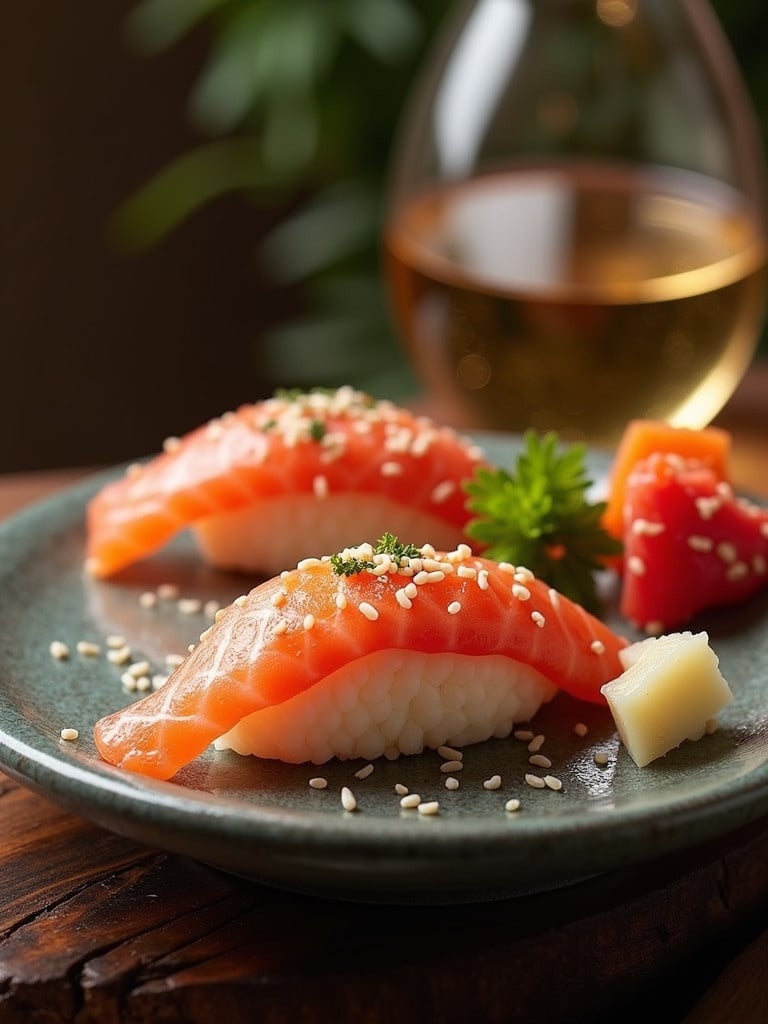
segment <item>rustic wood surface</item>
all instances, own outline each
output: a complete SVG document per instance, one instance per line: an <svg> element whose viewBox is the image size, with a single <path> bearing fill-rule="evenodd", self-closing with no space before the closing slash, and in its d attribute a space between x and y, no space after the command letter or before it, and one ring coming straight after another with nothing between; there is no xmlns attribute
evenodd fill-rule
<svg viewBox="0 0 768 1024"><path fill-rule="evenodd" d="M553 892L502 902L450 907L377 907L307 898L240 880L185 858L140 846L74 817L10 779L0 775L0 1024L133 1024L137 1022L264 1022L268 1024L416 1022L582 1022L683 1021L687 1024L767 1021L768 1013L768 820L762 821L700 848ZM719 421L734 432L734 473L737 484L768 497L768 367L758 367L749 375ZM84 470L0 477L0 517L92 471Z"/></svg>

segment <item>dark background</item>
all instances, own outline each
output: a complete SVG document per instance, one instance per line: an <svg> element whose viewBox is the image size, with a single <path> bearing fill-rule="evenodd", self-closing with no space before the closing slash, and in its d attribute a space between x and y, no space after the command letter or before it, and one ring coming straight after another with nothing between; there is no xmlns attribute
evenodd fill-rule
<svg viewBox="0 0 768 1024"><path fill-rule="evenodd" d="M126 46L124 20L135 5L129 0L81 0L76 4L47 0L4 5L0 50L0 108L3 129L0 168L0 332L2 363L0 415L0 471L110 464L157 451L164 436L178 434L236 405L268 395L276 383L260 342L266 332L299 309L307 298L296 285L275 283L254 258L256 243L285 211L285 198L278 208L256 205L240 194L226 196L204 206L155 246L132 256L111 245L106 225L120 204L163 165L201 141L184 114L190 87L204 60L208 41L204 29L194 31L160 56L140 58ZM723 0L717 5L747 77L765 129L768 65L760 51L766 18L762 4Z"/></svg>

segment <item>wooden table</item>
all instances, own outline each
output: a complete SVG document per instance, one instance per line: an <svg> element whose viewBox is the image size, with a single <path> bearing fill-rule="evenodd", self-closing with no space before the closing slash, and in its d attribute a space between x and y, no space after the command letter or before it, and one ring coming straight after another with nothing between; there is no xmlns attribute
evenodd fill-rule
<svg viewBox="0 0 768 1024"><path fill-rule="evenodd" d="M238 1022L372 1024L380 1022L532 1022L679 1021L695 1024L735 1021L744 1024L768 1020L768 823L765 819L706 846L631 870L622 870L557 891L504 902L448 907L380 907L319 900L277 891L229 876L185 858L143 847L78 819L0 775L0 1022L99 1022ZM734 433L733 471L738 485L768 496L768 365L752 371L718 421ZM85 470L0 477L0 516L74 482Z"/></svg>

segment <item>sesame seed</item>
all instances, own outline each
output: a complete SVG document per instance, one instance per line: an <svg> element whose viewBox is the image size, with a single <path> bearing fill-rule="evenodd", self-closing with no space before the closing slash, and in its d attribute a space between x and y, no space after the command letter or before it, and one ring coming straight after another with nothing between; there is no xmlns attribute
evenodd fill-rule
<svg viewBox="0 0 768 1024"><path fill-rule="evenodd" d="M63 642L56 640L49 645L49 651L52 657L58 660L64 660L68 658L70 654L68 646Z"/></svg>
<svg viewBox="0 0 768 1024"><path fill-rule="evenodd" d="M394 786L394 790L396 794L400 796L404 796L408 794L409 790L406 786L400 783L396 783Z"/></svg>
<svg viewBox="0 0 768 1024"><path fill-rule="evenodd" d="M163 441L162 446L164 452L169 453L177 451L181 444L180 438L173 436L169 436Z"/></svg>
<svg viewBox="0 0 768 1024"><path fill-rule="evenodd" d="M517 599L521 601L526 601L530 599L531 593L527 587L519 583L514 583L512 587L512 595Z"/></svg>
<svg viewBox="0 0 768 1024"><path fill-rule="evenodd" d="M351 791L348 787L342 787L340 797L343 808L347 811L353 811L356 809L357 805L356 799Z"/></svg>
<svg viewBox="0 0 768 1024"><path fill-rule="evenodd" d="M553 767L550 759L544 755L539 753L537 753L530 756L528 760L530 764L538 767L547 768Z"/></svg>
<svg viewBox="0 0 768 1024"><path fill-rule="evenodd" d="M487 569L479 569L477 576L477 581L478 585L481 590L487 590L489 586L488 579L489 573Z"/></svg>
<svg viewBox="0 0 768 1024"><path fill-rule="evenodd" d="M322 777L314 777L309 779L309 787L318 790L327 788L328 783L326 779Z"/></svg>
<svg viewBox="0 0 768 1024"><path fill-rule="evenodd" d="M166 666L173 668L178 667L184 660L184 655L173 653L166 654L164 659Z"/></svg>
<svg viewBox="0 0 768 1024"><path fill-rule="evenodd" d="M768 564L765 557L758 553L752 558L752 568L756 575L765 575L768 570Z"/></svg>
<svg viewBox="0 0 768 1024"><path fill-rule="evenodd" d="M516 798L510 798L505 804L505 811L513 813L519 810L520 806L520 800Z"/></svg>
<svg viewBox="0 0 768 1024"><path fill-rule="evenodd" d="M730 565L726 571L726 578L729 580L734 581L742 579L748 575L749 571L747 564L741 561L737 561Z"/></svg>
<svg viewBox="0 0 768 1024"><path fill-rule="evenodd" d="M520 729L513 732L513 737L518 740L528 742L534 738L534 733L530 730Z"/></svg>
<svg viewBox="0 0 768 1024"><path fill-rule="evenodd" d="M732 542L724 541L717 544L716 551L717 555L725 562L729 564L735 562L738 556L738 552L736 547Z"/></svg>
<svg viewBox="0 0 768 1024"><path fill-rule="evenodd" d="M656 536L664 532L665 528L664 523L651 521L643 518L636 518L631 525L631 530L634 535Z"/></svg>
<svg viewBox="0 0 768 1024"><path fill-rule="evenodd" d="M197 598L180 598L177 603L177 609L182 614L198 614L202 609L202 601Z"/></svg>
<svg viewBox="0 0 768 1024"><path fill-rule="evenodd" d="M452 759L444 762L440 767L440 772L446 774L452 772L457 772L463 770L463 761L460 759Z"/></svg>
<svg viewBox="0 0 768 1024"><path fill-rule="evenodd" d="M543 780L547 788L548 788L554 791L558 791L562 790L563 783L558 777L550 775L546 775Z"/></svg>
<svg viewBox="0 0 768 1024"><path fill-rule="evenodd" d="M412 793L414 794L409 793L401 798L400 803L401 808L406 809L413 809L419 806L421 802L421 798L418 794Z"/></svg>
<svg viewBox="0 0 768 1024"><path fill-rule="evenodd" d="M594 763L598 765L604 765L608 764L609 758L608 754L604 751L596 751L594 754Z"/></svg>
<svg viewBox="0 0 768 1024"><path fill-rule="evenodd" d="M499 789L502 783L501 776L497 774L483 781L483 787L487 790L495 790Z"/></svg>
<svg viewBox="0 0 768 1024"><path fill-rule="evenodd" d="M452 601L447 607L447 611L450 615L454 615L458 614L461 610L461 603L457 601Z"/></svg>
<svg viewBox="0 0 768 1024"><path fill-rule="evenodd" d="M448 760L462 760L464 755L462 751L446 745L442 745L437 748L437 753L442 757Z"/></svg>
<svg viewBox="0 0 768 1024"><path fill-rule="evenodd" d="M402 474L403 468L401 464L395 461L390 461L383 462L380 468L381 475L387 477L393 477Z"/></svg>
<svg viewBox="0 0 768 1024"><path fill-rule="evenodd" d="M203 606L203 612L206 617L210 619L215 619L220 609L219 601L212 599L206 601Z"/></svg>
<svg viewBox="0 0 768 1024"><path fill-rule="evenodd" d="M379 617L379 612L374 606L367 602L362 602L358 605L358 609L369 621L376 621Z"/></svg>
<svg viewBox="0 0 768 1024"><path fill-rule="evenodd" d="M646 565L642 558L636 555L632 555L627 560L627 569L633 574L637 576L641 576L645 575L646 569Z"/></svg>
<svg viewBox="0 0 768 1024"><path fill-rule="evenodd" d="M407 610L413 607L412 602L403 588L399 588L395 593L395 598L400 606Z"/></svg>
<svg viewBox="0 0 768 1024"><path fill-rule="evenodd" d="M323 499L327 497L329 492L329 486L327 478L323 475L318 475L313 478L313 492L316 498Z"/></svg>
<svg viewBox="0 0 768 1024"><path fill-rule="evenodd" d="M374 769L374 765L371 762L355 772L355 778L359 780L363 780L369 777L373 773Z"/></svg>
<svg viewBox="0 0 768 1024"><path fill-rule="evenodd" d="M77 729L71 728L63 728L60 732L60 736L62 740L69 741L73 741L78 739L79 733Z"/></svg>
<svg viewBox="0 0 768 1024"><path fill-rule="evenodd" d="M100 653L100 648L98 644L89 641L81 640L76 643L76 649L79 654L83 656L90 657L98 656Z"/></svg>
<svg viewBox="0 0 768 1024"><path fill-rule="evenodd" d="M166 675L160 674L156 674L152 676L151 684L154 690L160 689L167 681L169 677Z"/></svg>
<svg viewBox="0 0 768 1024"><path fill-rule="evenodd" d="M137 687L137 682L136 678L128 672L123 672L120 677L120 680L124 688L130 692L136 691Z"/></svg>
<svg viewBox="0 0 768 1024"><path fill-rule="evenodd" d="M704 553L709 552L713 549L714 543L711 538L700 535L693 534L693 535L688 536L686 543L691 550Z"/></svg>
<svg viewBox="0 0 768 1024"><path fill-rule="evenodd" d="M241 594L232 602L236 607L240 608L244 607L247 603L247 594Z"/></svg>
<svg viewBox="0 0 768 1024"><path fill-rule="evenodd" d="M137 679L141 676L147 675L150 671L151 667L149 662L145 660L141 660L133 663L127 667L127 671L133 678Z"/></svg>
<svg viewBox="0 0 768 1024"><path fill-rule="evenodd" d="M342 593L338 593L336 596L335 601L336 606L339 610L343 610L347 607L348 601L346 594Z"/></svg>
<svg viewBox="0 0 768 1024"><path fill-rule="evenodd" d="M122 635L112 634L106 637L105 642L108 648L119 648L126 645L126 640Z"/></svg>
<svg viewBox="0 0 768 1024"><path fill-rule="evenodd" d="M300 560L297 564L297 569L301 571L318 566L322 564L322 560L316 557L311 557Z"/></svg>
<svg viewBox="0 0 768 1024"><path fill-rule="evenodd" d="M152 687L152 682L149 676L145 675L137 678L136 681L136 689L141 692L149 691Z"/></svg>
<svg viewBox="0 0 768 1024"><path fill-rule="evenodd" d="M436 504L442 504L453 494L456 489L456 483L451 480L445 480L435 486L432 491L430 497L432 502Z"/></svg>
<svg viewBox="0 0 768 1024"><path fill-rule="evenodd" d="M448 776L445 780L445 787L446 789L454 791L458 789L460 784L458 779L452 776Z"/></svg>
<svg viewBox="0 0 768 1024"><path fill-rule="evenodd" d="M477 569L472 566L460 564L457 570L457 575L462 578L471 579L475 579L477 576Z"/></svg>
<svg viewBox="0 0 768 1024"><path fill-rule="evenodd" d="M605 646L603 642L599 640L593 640L590 645L590 650L595 653L599 655L605 653Z"/></svg>
<svg viewBox="0 0 768 1024"><path fill-rule="evenodd" d="M273 594L270 599L270 603L275 607L280 607L285 604L289 593L284 589L282 588Z"/></svg>
<svg viewBox="0 0 768 1024"><path fill-rule="evenodd" d="M708 497L704 496L695 499L694 504L701 519L706 521L711 519L719 509L722 503L720 498L715 496Z"/></svg>
<svg viewBox="0 0 768 1024"><path fill-rule="evenodd" d="M524 777L526 784L534 788L544 789L547 786L543 778L531 773L526 773Z"/></svg>
<svg viewBox="0 0 768 1024"><path fill-rule="evenodd" d="M280 635L286 632L288 628L288 623L286 619L280 618L276 623L274 628L274 632L276 635Z"/></svg>
<svg viewBox="0 0 768 1024"><path fill-rule="evenodd" d="M534 753L539 752L545 741L545 737L542 733L534 737L529 743L527 748L530 753Z"/></svg>
<svg viewBox="0 0 768 1024"><path fill-rule="evenodd" d="M407 597L412 600L417 596L418 592L418 588L412 581L404 586L404 591Z"/></svg>
<svg viewBox="0 0 768 1024"><path fill-rule="evenodd" d="M546 622L545 618L541 612L534 610L531 614L531 619L535 624L539 628L543 628Z"/></svg>
<svg viewBox="0 0 768 1024"><path fill-rule="evenodd" d="M126 646L121 648L107 651L107 659L112 663L116 665L122 665L127 663L131 658L131 650Z"/></svg>
<svg viewBox="0 0 768 1024"><path fill-rule="evenodd" d="M560 595L558 591L553 588L548 588L548 596L553 609L558 610L560 603Z"/></svg>
<svg viewBox="0 0 768 1024"><path fill-rule="evenodd" d="M417 808L419 814L427 816L432 816L439 813L439 801L430 801L428 802L420 803Z"/></svg>
<svg viewBox="0 0 768 1024"><path fill-rule="evenodd" d="M581 737L586 736L588 732L588 728L585 723L579 722L574 725L573 732L577 735Z"/></svg>
<svg viewBox="0 0 768 1024"><path fill-rule="evenodd" d="M177 584L171 583L163 583L158 586L156 591L158 599L169 600L176 600L179 595L179 589Z"/></svg>
<svg viewBox="0 0 768 1024"><path fill-rule="evenodd" d="M308 614L304 617L302 625L304 630L311 630L315 625L315 618L313 614Z"/></svg>

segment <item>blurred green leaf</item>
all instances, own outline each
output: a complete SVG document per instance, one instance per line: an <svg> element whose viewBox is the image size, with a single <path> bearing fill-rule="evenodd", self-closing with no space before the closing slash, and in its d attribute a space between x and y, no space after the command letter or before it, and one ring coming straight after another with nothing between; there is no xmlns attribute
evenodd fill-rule
<svg viewBox="0 0 768 1024"><path fill-rule="evenodd" d="M126 24L126 32L129 44L138 51L147 54L156 54L174 44L196 25L218 9L225 6L230 0L142 0L130 15Z"/></svg>
<svg viewBox="0 0 768 1024"><path fill-rule="evenodd" d="M354 39L376 59L386 64L401 62L406 54L412 53L423 33L421 23L412 5L401 0L347 0L344 13L347 30Z"/></svg>

